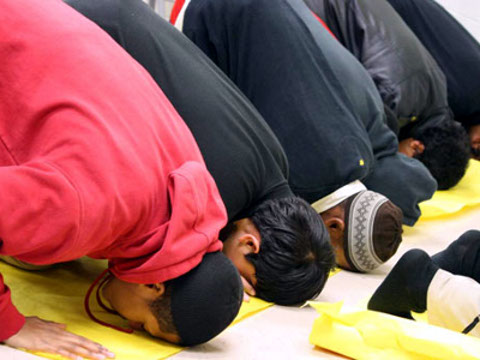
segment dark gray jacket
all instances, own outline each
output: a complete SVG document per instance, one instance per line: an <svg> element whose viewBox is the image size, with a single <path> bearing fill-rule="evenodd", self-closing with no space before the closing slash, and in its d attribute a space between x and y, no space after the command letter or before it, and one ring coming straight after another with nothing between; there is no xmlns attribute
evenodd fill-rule
<svg viewBox="0 0 480 360"><path fill-rule="evenodd" d="M451 121L453 118L447 102L447 85L445 76L431 55L386 0L304 0L307 5L322 19L338 39L364 66L375 83L384 103L391 115L388 122L390 127L399 134L400 139L416 136L417 132L443 121Z"/></svg>
<svg viewBox="0 0 480 360"><path fill-rule="evenodd" d="M393 7L432 55L446 75L448 88L448 102L457 120L467 127L480 124L480 44L461 24L440 5L434 0L388 0Z"/></svg>

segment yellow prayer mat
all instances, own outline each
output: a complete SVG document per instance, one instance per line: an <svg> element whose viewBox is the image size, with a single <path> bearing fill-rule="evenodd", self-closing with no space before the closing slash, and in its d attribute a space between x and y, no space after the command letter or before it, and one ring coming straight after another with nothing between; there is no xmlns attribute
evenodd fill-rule
<svg viewBox="0 0 480 360"><path fill-rule="evenodd" d="M310 336L310 342L315 345L346 356L359 360L461 360L480 359L480 340L476 338L442 328L377 312L366 310L350 312L342 312L342 302L332 304L326 303L310 302L320 315L315 321Z"/></svg>
<svg viewBox="0 0 480 360"><path fill-rule="evenodd" d="M338 267L334 268L336 269L331 270L330 274L329 272L329 277L330 277L340 272L342 269Z"/></svg>
<svg viewBox="0 0 480 360"><path fill-rule="evenodd" d="M95 279L106 267L106 262L87 258L83 258L70 263L59 265L47 270L37 271L31 271L21 270L0 261L0 272L4 277L5 283L11 288L13 302L22 314L29 316L37 316L44 319L67 324L67 330L98 342L116 354L116 360L130 360L134 359L149 360L157 360L164 359L181 351L182 347L176 346L151 337L147 334L142 332L136 332L129 334L105 327L94 322L88 317L83 308L83 302L85 294L90 285ZM243 304L235 323L272 305L259 299L251 298L250 302ZM97 305L93 295L90 302L92 311L97 317L112 324L126 326L126 321L119 317L106 312ZM64 359L60 356L41 353L35 354L52 359Z"/></svg>
<svg viewBox="0 0 480 360"><path fill-rule="evenodd" d="M422 213L421 220L430 219L446 216L456 213L467 207L480 206L480 161L474 160L470 160L466 174L456 186L448 190L442 191L437 191L430 200L425 201L420 204L420 208Z"/></svg>

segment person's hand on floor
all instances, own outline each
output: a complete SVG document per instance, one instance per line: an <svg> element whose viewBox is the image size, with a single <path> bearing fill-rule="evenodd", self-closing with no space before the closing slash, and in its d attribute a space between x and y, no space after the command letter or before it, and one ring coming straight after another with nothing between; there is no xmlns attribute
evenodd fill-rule
<svg viewBox="0 0 480 360"><path fill-rule="evenodd" d="M66 331L66 325L48 321L35 317L26 317L26 322L19 332L3 342L12 347L35 351L50 353L59 354L65 357L77 360L83 358L97 359L102 360L108 358L113 358L116 356L101 345L97 343L85 338Z"/></svg>
<svg viewBox="0 0 480 360"><path fill-rule="evenodd" d="M255 290L251 284L242 276L241 277L241 278L244 290L244 294L243 301L245 302L249 302L250 298L250 296L255 296L256 293Z"/></svg>

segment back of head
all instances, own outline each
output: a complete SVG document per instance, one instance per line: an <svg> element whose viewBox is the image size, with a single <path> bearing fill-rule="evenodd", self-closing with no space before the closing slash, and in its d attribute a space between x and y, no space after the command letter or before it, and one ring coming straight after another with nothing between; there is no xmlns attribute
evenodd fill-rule
<svg viewBox="0 0 480 360"><path fill-rule="evenodd" d="M415 135L415 139L420 141L424 144L425 148L423 152L415 157L423 163L429 170L432 175L437 181L439 190L445 190L450 188L457 184L464 175L466 171L471 153L470 148L469 138L467 133L460 123L453 121L445 121L437 124L435 126L427 127L422 131Z"/></svg>
<svg viewBox="0 0 480 360"><path fill-rule="evenodd" d="M402 240L402 223L403 215L401 210L384 196L378 193L371 191L363 191L352 196L346 200L345 211L345 225L344 240L343 244L345 256L351 270L361 272L367 272L373 270L393 256L397 250Z"/></svg>
<svg viewBox="0 0 480 360"><path fill-rule="evenodd" d="M298 304L317 296L323 288L330 272L335 266L335 259L328 232L321 218L307 202L297 197L289 197L280 199L266 201L259 206L252 215L251 219L258 229L261 237L260 251L256 254L248 254L248 258L255 266L257 279L256 292L258 296L266 300L285 305Z"/></svg>
<svg viewBox="0 0 480 360"><path fill-rule="evenodd" d="M200 264L192 270L178 278L172 280L168 283L172 287L171 298L171 311L173 324L181 340L180 344L184 346L191 346L206 342L222 332L235 318L239 311L243 298L243 289L238 272L228 258L220 252L206 254Z"/></svg>

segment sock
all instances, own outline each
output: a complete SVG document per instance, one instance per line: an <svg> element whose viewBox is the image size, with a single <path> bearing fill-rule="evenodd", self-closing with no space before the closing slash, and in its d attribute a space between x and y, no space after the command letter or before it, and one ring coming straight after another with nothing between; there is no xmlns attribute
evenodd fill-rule
<svg viewBox="0 0 480 360"><path fill-rule="evenodd" d="M432 259L440 268L453 274L466 276L472 278L478 282L480 282L480 231L471 230L465 233L458 239L452 243L443 251L433 256Z"/></svg>
<svg viewBox="0 0 480 360"><path fill-rule="evenodd" d="M368 309L387 313L407 318L412 318L410 311L414 311L420 313L426 311L427 295L427 291L431 281L438 269L438 266L434 264L429 255L422 250L417 249L413 249L404 254L390 272L371 298L368 304Z"/></svg>

